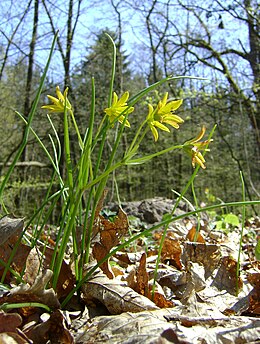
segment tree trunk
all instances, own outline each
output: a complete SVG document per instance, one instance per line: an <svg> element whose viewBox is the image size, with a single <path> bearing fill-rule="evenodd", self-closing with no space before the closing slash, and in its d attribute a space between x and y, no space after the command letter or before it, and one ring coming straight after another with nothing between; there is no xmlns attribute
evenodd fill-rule
<svg viewBox="0 0 260 344"><path fill-rule="evenodd" d="M33 27L32 36L30 44L30 48L28 58L27 81L26 79L25 96L24 107L23 112L25 117L27 118L31 108L31 95L33 76L33 68L34 62L35 48L37 37L38 22L39 10L39 0L35 0L34 3L34 12ZM26 146L21 157L22 161L26 161L27 159L28 152L28 148Z"/></svg>

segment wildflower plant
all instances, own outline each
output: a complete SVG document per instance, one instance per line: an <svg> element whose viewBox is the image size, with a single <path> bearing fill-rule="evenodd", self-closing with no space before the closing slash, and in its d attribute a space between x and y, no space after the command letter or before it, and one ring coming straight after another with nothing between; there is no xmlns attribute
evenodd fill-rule
<svg viewBox="0 0 260 344"><path fill-rule="evenodd" d="M49 189L44 200L41 208L36 211L28 222L26 229L33 224L43 223L39 231L35 232L35 239L39 236L58 201L62 206L55 249L50 266L54 273L52 283L53 288L56 288L64 257L71 237L73 241L73 261L75 276L75 288L65 299L62 305L66 304L70 298L102 263L118 250L126 246L135 240L158 227L153 227L132 237L126 242L113 250L84 275L84 267L90 260L92 233L99 207L99 203L102 198L109 178L114 171L124 166L145 163L154 158L176 150L182 150L190 156L194 172L180 196L170 216L162 222L165 227L162 239L161 248L169 223L179 217L174 217L174 213L178 204L190 186L200 168L206 169L206 164L204 155L208 150L208 146L211 142L212 131L209 139L201 141L205 134L206 128L203 126L198 136L183 143L173 145L145 156L140 149L140 145L143 141L147 142L153 138L155 143L160 139L158 130L168 135L171 128L178 131L184 121L178 114L178 110L183 103L181 99L169 100L167 91L156 105L148 104L147 113L143 114L141 121L134 134L132 140L123 155L118 156L117 151L123 138L124 131L132 130L130 123L135 110L135 104L161 85L173 79L184 78L182 77L167 77L148 87L131 97L127 91L121 95L117 95L113 90L115 71L116 49L112 38L108 35L113 47L113 62L108 103L101 116L95 112L96 94L94 78L92 80L92 95L88 126L82 134L79 129L77 122L77 116L74 112L68 88L62 93L58 85L56 89L56 96L48 95L49 103L41 107L49 112L48 119L54 132L50 137L53 150L53 155L48 151L31 125L41 93L52 53L54 48L55 41L42 79L35 103L28 121L20 113L19 115L27 126L26 137L22 148L18 153L0 189L0 198L10 175L26 144L29 131L33 134L48 158L53 168L53 173ZM52 119L56 115L63 115L63 122L66 176L60 171L61 143ZM70 152L71 142L71 132L73 128L76 132L80 149L80 156L77 162L73 165ZM112 145L109 157L104 162L104 148L110 131L114 133L115 139ZM58 178L60 189L52 195L51 191L55 178ZM98 128L94 131L94 123L98 118L100 122ZM78 240L78 230L81 226L81 241ZM74 125L72 129L69 125L70 119ZM205 210L195 210L192 214ZM46 216L42 210L47 209ZM119 123L116 131L115 123ZM157 258L159 263L160 251ZM38 241L34 240L32 246Z"/></svg>
<svg viewBox="0 0 260 344"><path fill-rule="evenodd" d="M92 89L92 107L90 124L82 140L68 95L68 88L62 93L58 85L56 89L57 98L48 95L49 100L53 103L42 106L43 109L47 109L52 113L64 113L64 144L66 153L67 181L64 185L68 191L64 212L64 228L59 249L57 247L57 259L52 261L55 272L53 282L54 287L56 286L62 263L68 242L71 234L73 238L74 257L76 281L80 281L83 276L83 267L89 260L91 237L95 219L97 206L106 186L108 179L112 172L125 165L138 164L146 162L155 157L177 149L184 149L188 150L191 144L198 145L198 141L203 135L187 143L179 145L174 145L150 155L143 156L139 149L141 142L150 139L146 137L150 129L156 143L159 138L158 129L168 133L170 132L169 126L177 130L184 121L176 112L182 104L183 100L168 100L168 91L159 102L155 108L148 103L148 114L144 115L142 120L131 143L122 158L118 159L116 153L125 129L131 130L130 119L133 114L135 103L158 85L158 83L147 88L137 96L129 99L129 92L127 91L120 97L114 92L110 92L108 107L104 109L104 116L100 120L99 130L94 134L93 127L95 112L95 87L93 78ZM77 166L71 167L70 148L70 134L68 128L68 115L72 118L82 153ZM76 225L82 204L83 197L87 192L87 206L85 214L82 243L79 249L76 239ZM103 159L103 150L108 134L112 129L116 134L116 138L104 170L101 169L100 164ZM98 158L94 162L91 154L99 139L101 143L98 149ZM194 161L204 168L205 159L200 155L196 160L192 155L192 164L195 165ZM114 127L117 122L121 125L116 133ZM172 78L165 78L159 84L167 81ZM75 177L73 171L78 171ZM198 162L203 161L203 165Z"/></svg>
<svg viewBox="0 0 260 344"><path fill-rule="evenodd" d="M62 92L59 86L56 87L56 96L48 94L49 104L42 105L42 109L49 112L48 118L53 129L54 136L50 136L53 149L53 158L40 139L23 116L18 114L29 127L28 128L39 142L53 166L54 173L52 181L56 175L60 183L60 191L50 197L51 185L43 203L43 208L51 199L53 203L49 209L53 209L58 201L62 204L60 223L60 229L57 235L57 242L50 267L54 272L52 287L56 287L69 240L73 238L73 255L76 284L83 279L83 266L89 262L92 231L94 225L98 203L104 192L108 179L113 172L125 165L141 164L166 153L178 149L189 149L191 144L197 145L197 141L172 146L149 155L143 155L139 148L142 141L151 139L149 134L150 130L156 143L159 139L158 129L166 133L170 133L170 128L179 129L184 120L176 112L184 101L180 100L168 100L168 92L159 100L157 105L148 104L147 113L143 117L136 131L133 139L123 156L119 158L116 153L125 130L131 130L131 117L134 113L134 105L148 95L150 91L154 90L160 85L176 78L168 77L146 88L131 98L128 91L119 96L113 90L113 85L115 74L116 47L109 35L112 44L114 57L108 101L108 105L104 110L98 129L94 133L94 121L96 117L95 108L95 86L94 79L92 79L92 99L89 124L84 133L80 132L69 95L69 87ZM64 144L65 154L66 180L65 181L59 165L61 154L61 143L51 116L63 115ZM72 163L70 148L71 144L71 131L70 122L71 120L77 136L81 154L79 159L75 166ZM104 146L110 131L115 132L115 139L108 160L104 163ZM81 244L77 243L77 224L83 225ZM38 215L38 224L43 212L39 211L32 218L32 223ZM97 153L94 160L92 154L95 149ZM119 129L115 131L115 125L118 121ZM37 238L41 234L37 233Z"/></svg>

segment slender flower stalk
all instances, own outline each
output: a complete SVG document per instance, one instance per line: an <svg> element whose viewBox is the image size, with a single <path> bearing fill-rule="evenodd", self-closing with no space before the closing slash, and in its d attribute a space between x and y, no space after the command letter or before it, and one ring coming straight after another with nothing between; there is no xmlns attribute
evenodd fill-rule
<svg viewBox="0 0 260 344"><path fill-rule="evenodd" d="M119 100L118 97L116 93L114 91L113 96L113 100L112 104L108 109L107 107L104 111L109 118L110 124L113 126L116 120L117 122L117 120L122 124L123 122L126 127L130 127L130 123L126 118L125 120L125 115L127 115L133 112L135 108L127 105L127 101L129 97L129 92L125 92Z"/></svg>
<svg viewBox="0 0 260 344"><path fill-rule="evenodd" d="M204 137L206 129L204 125L199 134L194 138L185 142L183 147L185 152L192 158L192 165L195 169L196 164L200 166L200 167L204 169L206 168L205 164L205 160L201 152L199 151L201 150L204 152L210 150L208 149L207 148L208 144L213 141L212 139L203 141L199 141Z"/></svg>
<svg viewBox="0 0 260 344"><path fill-rule="evenodd" d="M184 122L182 118L174 114L174 113L181 105L183 101L181 100L177 100L171 101L167 103L168 96L168 92L166 92L162 100L161 99L155 109L153 107L151 104L148 104L149 112L148 111L147 121L150 128L154 137L155 142L158 140L159 136L157 128L170 133L170 130L165 124L169 125L178 130L180 124Z"/></svg>

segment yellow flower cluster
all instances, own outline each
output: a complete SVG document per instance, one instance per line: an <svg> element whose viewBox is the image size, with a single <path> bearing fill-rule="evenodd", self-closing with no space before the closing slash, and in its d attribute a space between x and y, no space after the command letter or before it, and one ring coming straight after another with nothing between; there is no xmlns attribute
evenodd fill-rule
<svg viewBox="0 0 260 344"><path fill-rule="evenodd" d="M129 92L125 92L119 100L118 97L116 93L114 91L113 95L113 99L111 107L105 109L104 111L109 118L110 123L113 125L117 119L120 123L124 122L126 127L130 127L130 122L126 119L125 121L125 115L127 115L134 111L134 107L130 107L127 105L127 101L129 97Z"/></svg>
<svg viewBox="0 0 260 344"><path fill-rule="evenodd" d="M56 92L57 98L54 97L50 95L47 95L47 96L53 103L53 104L41 106L44 108L50 110L50 112L59 113L64 113L65 108L65 106L68 111L72 111L72 107L67 97L68 91L68 86L65 90L63 95L61 92L59 86L56 87Z"/></svg>
<svg viewBox="0 0 260 344"><path fill-rule="evenodd" d="M167 125L179 130L179 125L185 121L182 118L175 114L175 112L182 104L183 100L176 100L168 101L168 93L167 91L161 101L160 100L155 108L150 104L148 104L148 114L145 122L152 132L155 142L159 140L158 128L167 132L171 132ZM129 92L124 93L120 99L117 95L114 91L112 105L104 110L105 114L108 116L110 124L113 126L117 120L121 125L123 122L126 127L130 127L130 123L126 117L134 111L134 107L128 105L127 103L129 96ZM195 138L185 142L183 146L184 151L192 158L192 166L195 168L196 164L205 169L205 160L200 150L205 151L210 151L206 147L212 140L199 141L203 138L206 130L204 126L203 126L199 134ZM65 108L73 114L72 107L67 97L68 91L68 87L65 90L63 95L57 85L56 90L57 98L49 95L47 96L52 102L52 104L43 106L41 107L50 110L50 112L63 113Z"/></svg>
<svg viewBox="0 0 260 344"><path fill-rule="evenodd" d="M165 93L163 98L158 104L154 110L153 106L150 104L148 104L149 110L147 118L147 121L150 128L154 137L154 140L157 141L159 137L157 129L158 128L166 132L170 132L169 128L165 124L172 126L173 128L178 129L180 124L184 122L182 118L174 114L174 113L181 105L183 101L181 100L177 100L171 101L167 103L168 93Z"/></svg>
<svg viewBox="0 0 260 344"><path fill-rule="evenodd" d="M191 156L192 160L192 166L195 167L197 163L200 166L204 169L206 168L205 164L205 160L200 150L206 151L210 151L206 147L212 140L199 141L203 138L206 130L207 129L203 126L199 134L194 138L190 140L185 142L184 146L184 150Z"/></svg>

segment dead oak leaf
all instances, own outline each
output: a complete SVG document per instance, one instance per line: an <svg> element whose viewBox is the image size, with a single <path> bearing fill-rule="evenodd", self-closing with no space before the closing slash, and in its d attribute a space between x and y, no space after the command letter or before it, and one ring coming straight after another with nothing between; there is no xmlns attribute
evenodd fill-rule
<svg viewBox="0 0 260 344"><path fill-rule="evenodd" d="M50 264L56 251L52 248L41 245L37 248L33 248L28 255L26 262L26 266L23 280L30 285L34 284L38 276L50 268ZM67 296L70 291L74 288L75 282L75 278L69 265L63 260L57 283L55 290L57 294L58 299L60 299Z"/></svg>
<svg viewBox="0 0 260 344"><path fill-rule="evenodd" d="M19 334L14 332L6 332L4 333L0 333L0 343L3 344L29 344L30 342L24 338Z"/></svg>
<svg viewBox="0 0 260 344"><path fill-rule="evenodd" d="M0 298L0 304L7 303L15 303L34 302L38 302L46 305L54 309L59 308L60 304L57 298L56 294L52 288L48 289L44 289L50 280L53 274L51 270L46 270L44 274L39 274L32 286L28 284L23 283L12 289L5 295ZM27 314L28 310L29 309L21 310Z"/></svg>
<svg viewBox="0 0 260 344"><path fill-rule="evenodd" d="M65 322L63 314L60 310L55 310L50 316L48 320L42 323L35 326L28 331L27 330L26 334L30 340L31 339L34 343L53 343L72 344L74 343L73 336L67 328Z"/></svg>
<svg viewBox="0 0 260 344"><path fill-rule="evenodd" d="M26 260L31 249L29 246L25 245L21 242L18 247L15 248L15 252L11 262L10 266L13 270L19 274L22 272L25 266L26 262ZM14 244L11 244L8 239L4 244L0 246L0 258L4 263L8 264L9 259L13 252L14 248ZM7 284L11 282L12 278L12 274L8 270L4 281ZM2 265L0 265L0 277L2 277L5 267Z"/></svg>
<svg viewBox="0 0 260 344"><path fill-rule="evenodd" d="M137 270L136 277L136 282L137 280L135 291L136 291L140 294L145 296L155 303L156 306L162 308L167 308L172 307L175 305L171 301L166 299L164 295L156 291L152 294L152 287L149 283L149 276L147 272L146 265L146 255L144 252L141 257L139 266Z"/></svg>
<svg viewBox="0 0 260 344"><path fill-rule="evenodd" d="M186 237L189 241L194 242L202 243L206 243L205 239L203 237L200 232L198 232L195 226L192 226L192 227L189 231Z"/></svg>
<svg viewBox="0 0 260 344"><path fill-rule="evenodd" d="M162 294L158 292L155 292L152 298L153 302L160 308L170 308L174 307L174 303L171 301L166 299L166 297Z"/></svg>
<svg viewBox="0 0 260 344"><path fill-rule="evenodd" d="M136 275L136 281L137 279L136 287L136 291L142 295L148 297L149 293L149 288L148 284L149 280L148 274L146 268L146 255L144 252L141 257L140 262Z"/></svg>
<svg viewBox="0 0 260 344"><path fill-rule="evenodd" d="M216 269L219 264L221 258L221 254L219 245L214 244L210 244L204 243L206 244L190 242L185 242L183 246L183 250L182 259L184 266L188 266L190 262L199 263L204 266L205 272L205 279L212 275L213 271Z"/></svg>
<svg viewBox="0 0 260 344"><path fill-rule="evenodd" d="M55 289L58 299L60 299L67 296L74 287L75 285L75 277L72 272L71 268L63 259L62 263L61 268L58 279L56 288ZM45 269L49 269L55 250L49 247L46 247L43 252L44 255L43 260L43 268Z"/></svg>
<svg viewBox="0 0 260 344"><path fill-rule="evenodd" d="M167 262L171 265L175 267L180 270L182 270L183 266L181 261L182 249L179 240L175 239L170 236L168 236L164 239L163 248L162 246L161 260L163 263ZM154 235L154 239L160 241L162 236L159 232Z"/></svg>
<svg viewBox="0 0 260 344"><path fill-rule="evenodd" d="M0 333L7 332L16 332L16 328L17 328L22 324L22 320L21 316L17 313L6 313L2 311L0 311Z"/></svg>
<svg viewBox="0 0 260 344"><path fill-rule="evenodd" d="M120 314L125 312L129 312L136 313L145 310L153 310L158 308L154 303L144 296L139 294L131 288L130 288L125 285L123 285L121 281L114 279L109 279L104 273L98 273L85 283L82 287L82 293L83 301L87 304L92 304L98 301L105 305L108 311L112 314Z"/></svg>
<svg viewBox="0 0 260 344"><path fill-rule="evenodd" d="M23 219L19 218L15 218L10 215L6 215L0 219L0 259L6 264L8 264L10 256L13 255L13 257L10 266L14 271L20 274L24 268L27 257L31 248L21 243L17 245L18 240L20 239L21 235L24 225ZM5 277L5 283L7 284L11 282L12 276L9 270ZM5 267L1 263L0 268L0 277L2 277Z"/></svg>
<svg viewBox="0 0 260 344"><path fill-rule="evenodd" d="M243 282L241 278L236 276L237 262L231 257L226 256L222 258L221 257L221 261L220 266L214 279L213 285L217 287L220 290L227 290L230 294L235 295L238 293L236 292L241 290L243 286Z"/></svg>
<svg viewBox="0 0 260 344"><path fill-rule="evenodd" d="M101 215L99 215L98 220L99 226L98 231L100 236L99 241L94 244L92 252L95 259L99 262L104 259L107 254L109 253L112 248L119 244L120 238L127 233L128 227L128 221L127 216L122 209L119 209L117 216L114 222L111 222ZM114 277L112 272L110 269L108 260L100 265L100 267L107 276L111 279Z"/></svg>
<svg viewBox="0 0 260 344"><path fill-rule="evenodd" d="M24 224L24 223L23 219L19 218L14 218L14 217L10 215L6 215L0 219L0 245L3 245L7 240L8 242L14 244L12 243L16 242L16 238L19 236L22 231Z"/></svg>
<svg viewBox="0 0 260 344"><path fill-rule="evenodd" d="M257 273L253 273L248 276L248 280L250 284L254 286L253 290L250 292L249 297L249 307L247 311L247 312L252 314L255 315L260 315L260 274L258 271Z"/></svg>

